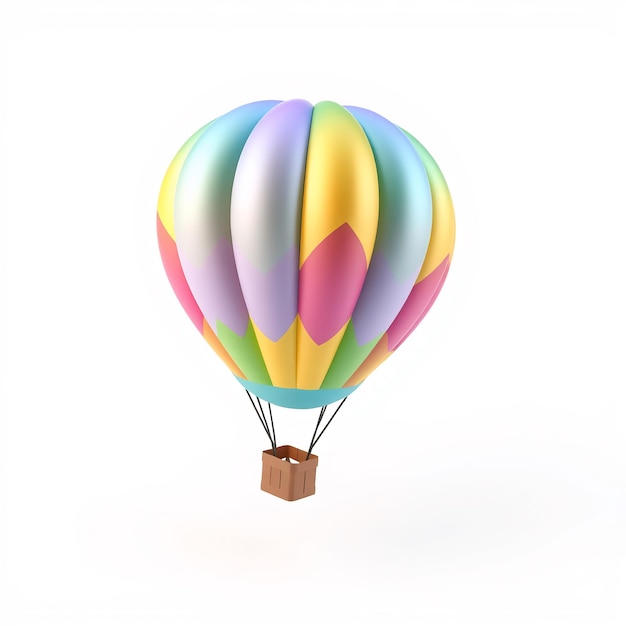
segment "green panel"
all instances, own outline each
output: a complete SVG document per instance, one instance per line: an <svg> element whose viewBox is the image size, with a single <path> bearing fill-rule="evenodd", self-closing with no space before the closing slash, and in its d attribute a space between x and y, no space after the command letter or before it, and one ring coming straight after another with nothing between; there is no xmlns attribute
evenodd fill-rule
<svg viewBox="0 0 626 626"><path fill-rule="evenodd" d="M272 383L263 360L251 322L250 321L243 337L232 331L224 324L217 319L217 335L225 349L245 375L247 379L256 383L272 386Z"/></svg>
<svg viewBox="0 0 626 626"><path fill-rule="evenodd" d="M335 388L341 388L361 364L373 349L384 333L382 333L371 341L363 345L358 345L352 320L350 320L344 335L338 349L321 386L322 389Z"/></svg>

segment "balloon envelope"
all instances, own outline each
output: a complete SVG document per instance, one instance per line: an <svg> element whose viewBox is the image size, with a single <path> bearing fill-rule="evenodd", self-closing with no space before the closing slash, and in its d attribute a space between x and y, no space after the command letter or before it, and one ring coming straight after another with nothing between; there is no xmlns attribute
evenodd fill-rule
<svg viewBox="0 0 626 626"><path fill-rule="evenodd" d="M157 230L160 253L170 282L187 315L246 390L269 402L293 408L310 408L326 405L350 394L381 363L400 346L428 311L445 281L454 247L455 225L451 197L441 171L426 149L411 135L373 111L324 101L314 106L302 100L253 102L235 109L199 129L176 154L164 178L158 202Z"/></svg>

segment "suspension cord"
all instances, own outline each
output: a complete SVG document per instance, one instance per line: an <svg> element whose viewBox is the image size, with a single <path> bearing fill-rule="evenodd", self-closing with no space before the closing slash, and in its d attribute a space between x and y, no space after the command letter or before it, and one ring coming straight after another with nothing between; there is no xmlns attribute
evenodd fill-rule
<svg viewBox="0 0 626 626"><path fill-rule="evenodd" d="M326 404L321 410L319 419L312 438L307 455L306 460L308 460L313 448L319 440L332 421L347 399L347 396L343 398L343 399L330 418L327 423L316 438L317 431L326 410Z"/></svg>
<svg viewBox="0 0 626 626"><path fill-rule="evenodd" d="M319 416L311 441L310 445L308 449L307 455L305 460L308 460L312 450L314 443L315 438L323 417L327 408L327 405L322 405Z"/></svg>
<svg viewBox="0 0 626 626"><path fill-rule="evenodd" d="M276 448L276 437L273 418L271 406L271 405L268 401L268 408L272 430L273 440L273 453L275 457L277 455Z"/></svg>
<svg viewBox="0 0 626 626"><path fill-rule="evenodd" d="M270 438L272 445L272 451L274 456L276 456L276 449L275 432L273 437L271 436L269 428L269 424L266 416L263 410L261 402L257 396L257 401L260 412L267 427L267 432ZM272 420L272 431L274 430L273 419ZM268 405L269 407L269 402ZM271 413L271 408L270 411Z"/></svg>
<svg viewBox="0 0 626 626"><path fill-rule="evenodd" d="M276 450L275 441L270 433L269 427L266 420L259 401L259 408L261 408L260 413L259 410L255 404L253 399L248 390L245 390L254 409L271 443L274 455L276 455Z"/></svg>

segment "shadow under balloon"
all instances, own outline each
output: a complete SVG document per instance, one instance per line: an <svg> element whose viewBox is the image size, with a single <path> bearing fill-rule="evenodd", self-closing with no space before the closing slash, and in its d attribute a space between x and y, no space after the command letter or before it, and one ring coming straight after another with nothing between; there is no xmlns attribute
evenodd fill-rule
<svg viewBox="0 0 626 626"><path fill-rule="evenodd" d="M333 489L327 486L324 495L309 499L308 504L276 502L264 493L250 505L216 510L214 515L176 520L168 529L170 546L199 568L206 571L217 569L221 576L255 580L262 574L279 576L287 565L297 578L305 579L335 567L359 578L387 572L419 574L445 568L493 564L527 556L563 541L591 526L599 524L610 507L610 498L600 487L562 468L540 462L530 465L523 459L500 459L474 461L460 459L459 466L441 466L391 483L386 476L374 477L362 486L353 486L349 497L342 496L340 485Z"/></svg>

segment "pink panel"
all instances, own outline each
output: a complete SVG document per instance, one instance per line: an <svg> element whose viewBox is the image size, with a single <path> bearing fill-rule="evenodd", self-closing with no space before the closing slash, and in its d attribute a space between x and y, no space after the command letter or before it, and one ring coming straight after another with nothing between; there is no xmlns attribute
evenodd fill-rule
<svg viewBox="0 0 626 626"><path fill-rule="evenodd" d="M188 316L201 333L203 332L203 316L190 290L182 270L175 241L171 237L164 227L159 217L157 217L157 235L159 248L163 264L169 281L177 297Z"/></svg>
<svg viewBox="0 0 626 626"><path fill-rule="evenodd" d="M388 346L390 351L395 351L411 333L427 313L435 300L445 280L449 266L449 256L446 257L437 268L414 286L408 298L400 312L388 330Z"/></svg>
<svg viewBox="0 0 626 626"><path fill-rule="evenodd" d="M341 329L351 316L359 296L367 270L367 262L363 246L350 226L346 223L334 231L319 244L304 262L300 271L298 310L304 327L315 342L319 345L329 340Z"/></svg>

